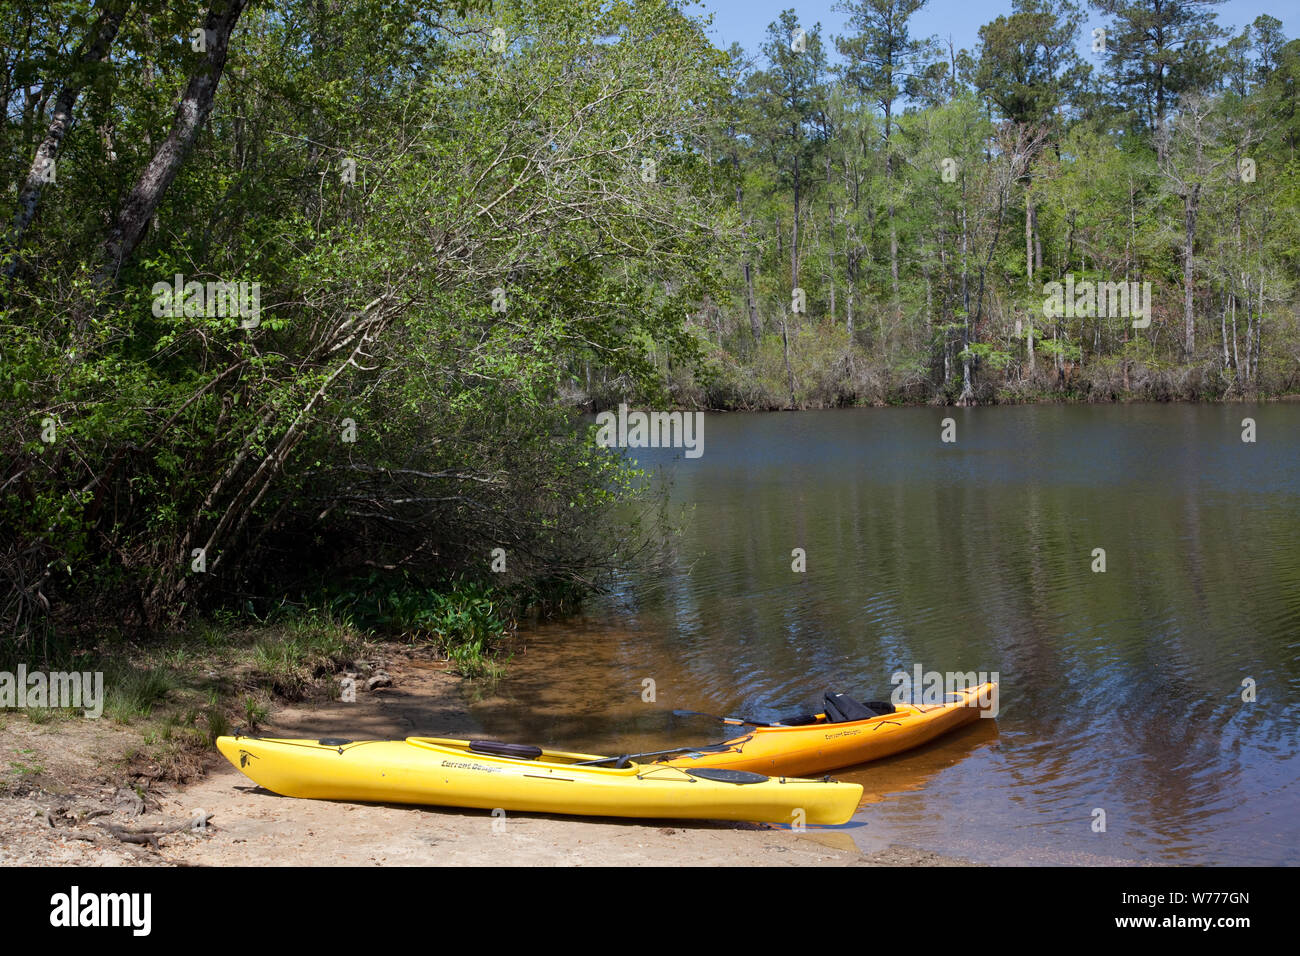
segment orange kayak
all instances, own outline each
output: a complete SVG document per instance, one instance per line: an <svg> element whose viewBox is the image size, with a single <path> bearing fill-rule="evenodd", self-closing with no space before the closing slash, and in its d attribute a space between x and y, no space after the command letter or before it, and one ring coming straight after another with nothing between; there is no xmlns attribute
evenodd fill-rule
<svg viewBox="0 0 1300 956"><path fill-rule="evenodd" d="M895 712L855 721L832 722L825 714L815 715L815 722L754 727L750 732L721 744L662 759L658 762L681 768L704 767L751 771L771 776L819 774L887 757L919 746L979 718L983 705L996 699L996 683L985 683L950 694L947 702L933 706L907 704L897 705Z"/></svg>

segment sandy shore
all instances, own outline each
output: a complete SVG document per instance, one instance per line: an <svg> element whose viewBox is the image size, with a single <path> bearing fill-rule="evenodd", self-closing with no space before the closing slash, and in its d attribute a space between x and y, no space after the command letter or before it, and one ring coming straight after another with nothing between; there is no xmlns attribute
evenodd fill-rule
<svg viewBox="0 0 1300 956"><path fill-rule="evenodd" d="M139 738L130 729L106 721L62 720L39 724L8 714L0 734L6 759L37 769L0 798L0 865L426 865L487 866L664 865L731 866L969 865L931 853L896 846L864 856L846 831L794 831L762 825L510 815L500 820L483 811L337 803L280 797L254 785L213 751L203 778L184 787L164 787L136 774L133 786L124 769ZM356 702L291 706L275 711L259 732L268 736L382 738L422 734L471 737L480 731L463 702L460 680L405 648L389 647L381 663L394 685L358 693ZM157 846L122 842L122 833L178 828L157 838ZM200 830L188 825L201 812L211 820Z"/></svg>

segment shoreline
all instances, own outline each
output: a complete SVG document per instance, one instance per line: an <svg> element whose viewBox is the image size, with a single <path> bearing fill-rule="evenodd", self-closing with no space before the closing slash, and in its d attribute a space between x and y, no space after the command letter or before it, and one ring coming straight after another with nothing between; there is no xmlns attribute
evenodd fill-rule
<svg viewBox="0 0 1300 956"><path fill-rule="evenodd" d="M668 408L672 411L726 414L791 413L814 411L904 408L974 408L1087 405L1093 406L1157 405L1225 406L1300 402L1300 392L1287 392L1279 394L1196 399L1176 397L1154 398L1131 395L1113 398L1098 398L1089 396L1024 398L997 396L990 400L961 403L950 401L899 401L823 402L792 406L769 405L739 406L677 403ZM619 400L610 405L588 401L573 407L585 416L617 411ZM630 409L649 407L645 402L635 405L624 400Z"/></svg>
<svg viewBox="0 0 1300 956"><path fill-rule="evenodd" d="M21 759L42 769L29 788L8 786L0 801L0 866L464 865L837 866L972 866L969 861L899 844L863 853L848 831L817 830L800 833L764 824L512 814L503 819L485 812L452 808L341 803L280 797L256 786L212 749L204 758L198 779L180 786L150 780L148 768L131 773L131 753L140 744L140 729L101 720L70 719L36 723L9 713L3 717L6 760ZM355 704L331 700L284 705L270 714L258 732L266 736L339 736L390 738L426 734L472 737L481 731L464 699L465 682L417 649L387 643L377 646L393 684L358 693ZM174 828L151 842L128 843L115 834ZM210 820L202 830L189 825L200 812Z"/></svg>

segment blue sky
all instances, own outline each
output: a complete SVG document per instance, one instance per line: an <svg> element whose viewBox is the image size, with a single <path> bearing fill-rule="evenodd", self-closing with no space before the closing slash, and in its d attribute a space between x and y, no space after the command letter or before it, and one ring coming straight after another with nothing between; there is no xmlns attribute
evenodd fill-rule
<svg viewBox="0 0 1300 956"><path fill-rule="evenodd" d="M713 13L713 25L710 34L716 44L724 49L736 41L751 53L756 53L765 38L767 25L777 19L783 9L794 9L803 25L821 22L824 37L846 33L846 14L833 10L835 0L706 0L686 9L693 14ZM936 35L944 42L950 34L957 48L975 49L980 26L1012 11L1012 0L930 0L912 20L912 34L918 36ZM1300 23L1300 9L1295 0L1229 0L1214 9L1219 23L1237 33L1264 12L1282 21L1284 34L1290 39L1296 37ZM1094 8L1086 7L1090 19L1080 34L1080 47L1090 59L1091 28L1105 25L1106 18Z"/></svg>

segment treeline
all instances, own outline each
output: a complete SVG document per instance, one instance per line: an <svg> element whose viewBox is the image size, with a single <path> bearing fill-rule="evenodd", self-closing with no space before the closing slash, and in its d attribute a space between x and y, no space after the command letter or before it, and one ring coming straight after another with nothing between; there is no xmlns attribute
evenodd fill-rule
<svg viewBox="0 0 1300 956"><path fill-rule="evenodd" d="M370 608L380 619L460 583L540 600L588 589L638 545L636 529L607 515L628 484L614 457L594 446L570 402L572 366L593 367L635 389L656 383L656 348L686 356L696 345L683 316L719 288L697 261L718 240L702 143L724 88L725 61L696 24L666 3L610 4L589 0L467 2L272 0L57 0L5 4L0 13L0 156L9 185L0 282L0 656L26 653L38 638L137 626L157 629L216 606L259 616L295 602ZM659 155L658 178L643 175L644 156Z"/></svg>
<svg viewBox="0 0 1300 956"><path fill-rule="evenodd" d="M1084 35L1084 10L1065 0L1022 0L981 28L973 52L914 35L911 23L926 0L849 0L847 33L833 37L787 10L771 27L757 56L733 47L731 86L708 149L740 238L722 266L731 290L692 314L711 355L701 370L661 362L679 402L715 407L770 408L849 403L1231 398L1294 392L1300 379L1297 277L1300 273L1299 42L1287 40L1277 19L1264 15L1234 36L1217 24L1213 0L1100 0L1107 27ZM1120 310L1080 299L1052 309L1053 283L1080 290L1135 292Z"/></svg>

